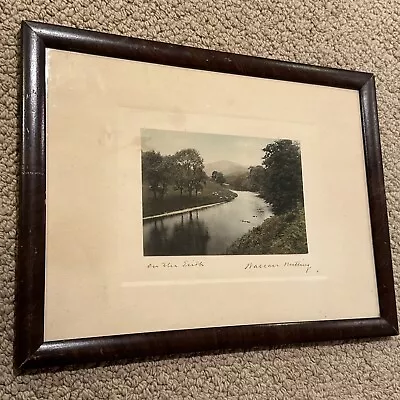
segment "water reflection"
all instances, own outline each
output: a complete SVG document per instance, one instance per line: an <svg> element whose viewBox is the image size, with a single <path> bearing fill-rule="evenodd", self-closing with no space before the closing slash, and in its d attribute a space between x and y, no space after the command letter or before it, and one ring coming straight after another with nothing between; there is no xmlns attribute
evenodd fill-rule
<svg viewBox="0 0 400 400"><path fill-rule="evenodd" d="M253 192L237 191L238 196L233 201L220 205L178 215L168 216L154 220L146 220L143 224L143 237L144 255L155 256L223 255L230 244L253 228L261 224L264 220L272 215L270 207Z"/></svg>
<svg viewBox="0 0 400 400"><path fill-rule="evenodd" d="M144 255L150 256L175 255L203 255L207 254L207 244L210 238L208 230L204 221L200 220L198 211L194 211L179 216L179 222L174 223L172 227L168 227L164 219L155 220L151 222L151 227L148 233L147 243L144 247Z"/></svg>

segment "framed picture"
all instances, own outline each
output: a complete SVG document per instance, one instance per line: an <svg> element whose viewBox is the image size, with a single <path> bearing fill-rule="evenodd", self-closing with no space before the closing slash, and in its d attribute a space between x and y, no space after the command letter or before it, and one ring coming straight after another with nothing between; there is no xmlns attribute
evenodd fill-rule
<svg viewBox="0 0 400 400"><path fill-rule="evenodd" d="M19 256L17 269L15 365L19 369L196 352L258 348L287 343L396 335L398 331L373 74L305 65L155 42L34 22L22 22L22 125L19 222Z"/></svg>

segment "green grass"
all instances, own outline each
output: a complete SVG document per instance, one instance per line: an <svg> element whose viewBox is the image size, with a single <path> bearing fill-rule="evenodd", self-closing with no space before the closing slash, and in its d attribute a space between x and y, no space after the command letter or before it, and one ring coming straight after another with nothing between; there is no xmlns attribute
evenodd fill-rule
<svg viewBox="0 0 400 400"><path fill-rule="evenodd" d="M221 202L227 202L233 200L237 195L225 187L208 180L201 193L196 196L194 195L190 198L185 192L181 198L179 190L175 191L171 189L166 194L163 199L153 199L153 193L149 190L147 185L143 185L142 190L143 212L143 217L151 216L198 206L213 204Z"/></svg>
<svg viewBox="0 0 400 400"><path fill-rule="evenodd" d="M255 255L264 254L306 254L308 251L305 220L304 209L299 209L288 213L272 217L267 219L259 226L254 228L231 244L227 250L227 254Z"/></svg>

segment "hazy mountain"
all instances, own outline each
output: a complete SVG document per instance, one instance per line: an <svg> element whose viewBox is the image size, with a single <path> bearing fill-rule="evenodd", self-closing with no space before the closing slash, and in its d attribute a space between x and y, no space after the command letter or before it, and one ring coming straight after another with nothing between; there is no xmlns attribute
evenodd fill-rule
<svg viewBox="0 0 400 400"><path fill-rule="evenodd" d="M248 168L247 167L237 163L230 161L225 160L221 160L221 161L212 162L212 163L205 164L205 170L207 174L207 175L211 176L212 172L215 170L223 173L224 175L237 174L246 172Z"/></svg>

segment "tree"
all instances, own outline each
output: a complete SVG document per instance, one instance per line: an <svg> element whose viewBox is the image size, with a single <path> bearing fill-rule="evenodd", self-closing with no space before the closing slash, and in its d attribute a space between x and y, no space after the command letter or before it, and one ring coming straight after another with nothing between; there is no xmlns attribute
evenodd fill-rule
<svg viewBox="0 0 400 400"><path fill-rule="evenodd" d="M183 192L186 187L186 178L185 167L183 163L180 161L182 161L181 157L177 152L176 154L172 156L174 160L175 169L174 172L174 186L175 190L180 190L180 194L181 198L183 196Z"/></svg>
<svg viewBox="0 0 400 400"><path fill-rule="evenodd" d="M174 162L171 156L162 156L159 152L153 151L142 152L142 172L143 180L147 182L155 200L159 197L163 198L167 190L169 184L171 184L174 170Z"/></svg>
<svg viewBox="0 0 400 400"><path fill-rule="evenodd" d="M232 189L239 190L248 191L252 189L250 189L249 178L249 173L247 170L247 172L230 175L226 176L226 181ZM256 191L258 190L253 190Z"/></svg>
<svg viewBox="0 0 400 400"><path fill-rule="evenodd" d="M222 172L219 172L216 178L216 182L220 184L221 185L226 182L226 180Z"/></svg>
<svg viewBox="0 0 400 400"><path fill-rule="evenodd" d="M195 195L198 196L198 194L203 188L206 184L207 180L207 175L204 170L200 170L198 171L197 172L196 178L196 182L194 185Z"/></svg>
<svg viewBox="0 0 400 400"><path fill-rule="evenodd" d="M173 182L176 166L173 156L167 155L162 157L162 161L160 167L160 178L159 189L160 197L163 198L167 192L168 186L172 184Z"/></svg>
<svg viewBox="0 0 400 400"><path fill-rule="evenodd" d="M265 152L262 163L265 170L265 181L263 186L262 195L265 200L270 203L275 214L282 214L295 209L299 204L303 204L303 191L300 148L298 144L290 140L278 140L266 146L263 150Z"/></svg>
<svg viewBox="0 0 400 400"><path fill-rule="evenodd" d="M159 189L160 180L160 176L159 172L162 161L162 157L159 152L151 151L142 152L142 173L143 181L147 182L153 195L156 200Z"/></svg>
<svg viewBox="0 0 400 400"><path fill-rule="evenodd" d="M212 180L221 185L226 182L225 176L224 176L222 172L217 171L213 171L211 177Z"/></svg>
<svg viewBox="0 0 400 400"><path fill-rule="evenodd" d="M176 163L175 180L176 187L180 189L182 195L183 189L187 190L189 197L192 197L193 191L198 192L202 188L206 181L206 175L204 169L204 162L198 151L194 149L184 149L179 151L173 156Z"/></svg>
<svg viewBox="0 0 400 400"><path fill-rule="evenodd" d="M266 172L263 166L259 165L257 166L250 166L248 169L248 177L249 187L250 191L259 192L262 196L263 194L265 185L266 177Z"/></svg>

